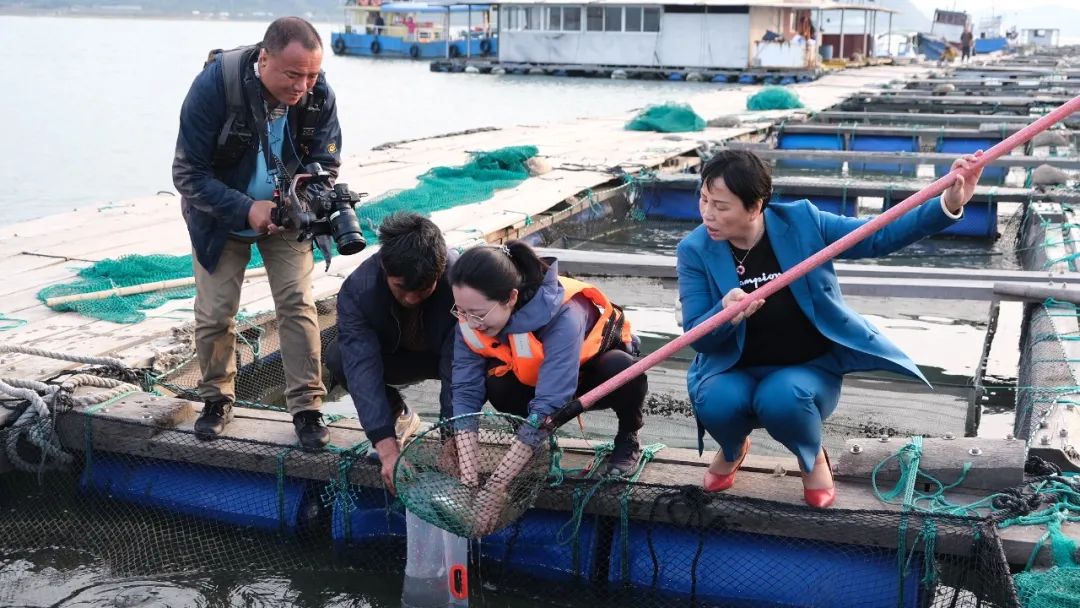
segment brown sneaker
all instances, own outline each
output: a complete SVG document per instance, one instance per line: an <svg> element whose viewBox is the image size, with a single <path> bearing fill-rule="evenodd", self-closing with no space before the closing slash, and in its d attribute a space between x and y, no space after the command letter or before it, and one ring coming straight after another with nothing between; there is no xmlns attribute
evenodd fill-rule
<svg viewBox="0 0 1080 608"><path fill-rule="evenodd" d="M406 405L403 408L401 413L395 422L395 432L399 446L403 448L417 431L420 425L420 421L419 416Z"/></svg>

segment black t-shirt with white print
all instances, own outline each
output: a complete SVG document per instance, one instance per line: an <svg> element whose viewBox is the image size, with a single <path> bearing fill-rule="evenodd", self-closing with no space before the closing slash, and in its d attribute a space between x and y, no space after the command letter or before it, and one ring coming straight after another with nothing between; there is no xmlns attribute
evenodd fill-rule
<svg viewBox="0 0 1080 608"><path fill-rule="evenodd" d="M802 311L789 287L785 287L766 299L760 310L746 320L747 325L743 353L735 367L802 364L824 354L831 348L831 342L818 331ZM766 234L749 252L731 246L737 267L739 259L746 270L739 278L740 286L744 292L750 293L779 277L782 271Z"/></svg>

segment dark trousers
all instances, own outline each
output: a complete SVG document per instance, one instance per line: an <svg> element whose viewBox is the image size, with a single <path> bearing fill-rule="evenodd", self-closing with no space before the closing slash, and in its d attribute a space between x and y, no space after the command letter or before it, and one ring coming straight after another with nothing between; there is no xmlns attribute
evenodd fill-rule
<svg viewBox="0 0 1080 608"><path fill-rule="evenodd" d="M970 60L972 53L972 47L964 46L962 49L962 55L961 60Z"/></svg>
<svg viewBox="0 0 1080 608"><path fill-rule="evenodd" d="M642 373L597 402L590 410L613 409L618 419L618 433L635 432L644 426L642 410L648 387L646 376ZM486 382L486 392L488 400L496 410L525 418L529 416L529 404L535 395L535 388L521 383L511 372L501 376L488 376ZM578 386L575 397L579 397L632 365L635 359L629 354L620 350L610 350L591 359L580 368ZM489 366L496 366L502 363L493 359Z"/></svg>
<svg viewBox="0 0 1080 608"><path fill-rule="evenodd" d="M439 369L439 355L427 352L414 352L402 350L394 353L382 353L383 377L387 397L394 412L401 412L404 402L396 386L403 386L430 379L440 380ZM344 372L343 362L336 338L328 344L325 350L325 362L330 376L329 390L339 385L348 390L348 380Z"/></svg>

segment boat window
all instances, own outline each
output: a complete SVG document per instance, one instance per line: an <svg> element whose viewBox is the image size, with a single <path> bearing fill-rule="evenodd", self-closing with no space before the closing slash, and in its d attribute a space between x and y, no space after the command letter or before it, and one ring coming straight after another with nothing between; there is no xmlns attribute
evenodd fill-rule
<svg viewBox="0 0 1080 608"><path fill-rule="evenodd" d="M525 30L543 30L543 7L539 6L531 6L526 8Z"/></svg>
<svg viewBox="0 0 1080 608"><path fill-rule="evenodd" d="M603 7L591 7L586 8L587 28L588 31L603 31Z"/></svg>
<svg viewBox="0 0 1080 608"><path fill-rule="evenodd" d="M524 29L524 9L517 7L508 7L505 11L505 29L515 31Z"/></svg>
<svg viewBox="0 0 1080 608"><path fill-rule="evenodd" d="M548 7L548 25L547 29L550 31L560 31L562 28L562 7Z"/></svg>
<svg viewBox="0 0 1080 608"><path fill-rule="evenodd" d="M660 7L645 7L643 11L643 31L648 32L660 32Z"/></svg>
<svg viewBox="0 0 1080 608"><path fill-rule="evenodd" d="M581 7L564 7L562 12L563 20L563 31L581 31Z"/></svg>
<svg viewBox="0 0 1080 608"><path fill-rule="evenodd" d="M630 32L638 32L642 31L642 7L629 6L625 8L625 31Z"/></svg>
<svg viewBox="0 0 1080 608"><path fill-rule="evenodd" d="M615 32L622 31L622 15L623 7L619 6L613 7L609 6L604 8L604 31L609 32Z"/></svg>

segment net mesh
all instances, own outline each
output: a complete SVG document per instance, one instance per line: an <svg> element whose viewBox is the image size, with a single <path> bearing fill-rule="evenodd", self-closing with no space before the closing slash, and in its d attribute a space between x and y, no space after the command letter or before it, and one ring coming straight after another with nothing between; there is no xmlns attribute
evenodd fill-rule
<svg viewBox="0 0 1080 608"><path fill-rule="evenodd" d="M551 468L551 445L545 440L535 447L519 445L517 449L507 449L525 421L513 416L487 413L450 420L422 433L403 450L395 469L395 486L402 501L409 510L422 519L462 537L482 537L511 523L531 507ZM518 471L503 484L498 475L508 470ZM449 431L459 429L454 435Z"/></svg>
<svg viewBox="0 0 1080 608"><path fill-rule="evenodd" d="M152 429L103 410L91 414L68 412L57 416L57 431L76 456L69 469L41 474L12 472L0 476L0 549L13 558L0 567L0 602L45 606L41 576L24 576L53 564L94 564L100 582L169 581L208 599L283 578L288 589L311 573L321 573L322 596L285 598L292 605L315 606L350 588L338 571L365 581L357 594L371 605L393 605L400 596L405 555L403 507L380 488L378 466L351 450L310 453L288 446L240 438L217 439L210 448L188 432L165 426ZM544 487L533 507L470 547L470 602L476 605L538 604L572 606L1015 606L1015 596L996 531L982 519L920 514L906 515L911 531L935 526L932 543L910 535L902 552L895 548L902 515L883 511L847 511L839 514L761 500L703 493L698 487L568 478L555 487ZM68 565L64 575L54 569L47 577L61 588L83 574ZM215 467L199 463L198 453L214 459ZM210 579L194 588L181 582Z"/></svg>
<svg viewBox="0 0 1080 608"><path fill-rule="evenodd" d="M671 133L701 131L706 127L706 121L693 110L688 104L672 103L648 106L626 125L626 130L641 131L651 131Z"/></svg>

